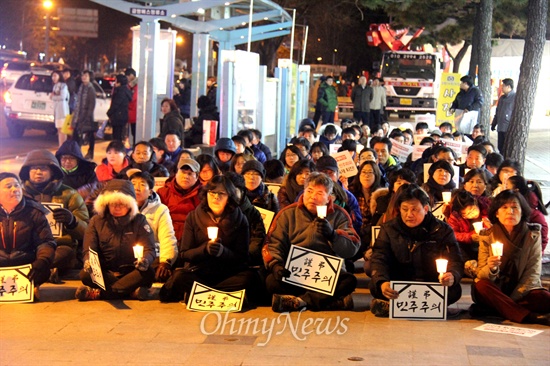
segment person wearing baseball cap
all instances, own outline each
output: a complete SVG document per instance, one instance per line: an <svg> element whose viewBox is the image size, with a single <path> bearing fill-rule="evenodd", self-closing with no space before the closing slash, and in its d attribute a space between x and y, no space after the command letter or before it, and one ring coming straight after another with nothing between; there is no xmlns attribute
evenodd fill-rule
<svg viewBox="0 0 550 366"><path fill-rule="evenodd" d="M185 222L187 215L199 205L200 199L198 195L201 185L198 177L200 170L200 166L198 162L192 159L185 158L179 160L177 166L177 171L175 177L167 182L164 187L160 188L157 192L160 198L162 203L166 205L169 209L176 234L176 239L179 241L182 235Z"/></svg>

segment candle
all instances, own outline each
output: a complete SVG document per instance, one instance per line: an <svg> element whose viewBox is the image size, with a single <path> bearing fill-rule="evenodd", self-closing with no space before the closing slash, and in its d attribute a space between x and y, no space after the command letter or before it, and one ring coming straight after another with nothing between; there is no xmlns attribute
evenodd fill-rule
<svg viewBox="0 0 550 366"><path fill-rule="evenodd" d="M451 192L442 192L442 197L444 202L446 203L450 203L451 199Z"/></svg>
<svg viewBox="0 0 550 366"><path fill-rule="evenodd" d="M208 237L211 240L216 240L218 236L218 227L207 227Z"/></svg>
<svg viewBox="0 0 550 366"><path fill-rule="evenodd" d="M143 256L143 246L138 244L133 247L134 255L137 260L140 260Z"/></svg>
<svg viewBox="0 0 550 366"><path fill-rule="evenodd" d="M501 257L503 253L503 243L499 242L497 242L491 244L492 251L495 256Z"/></svg>
<svg viewBox="0 0 550 366"><path fill-rule="evenodd" d="M325 205L321 205L323 206L317 206L317 214L320 219L324 219L326 216L327 210L327 206Z"/></svg>
<svg viewBox="0 0 550 366"><path fill-rule="evenodd" d="M436 263L437 271L439 274L443 274L447 271L447 267L448 261L447 259L436 259Z"/></svg>
<svg viewBox="0 0 550 366"><path fill-rule="evenodd" d="M483 227L483 222L475 222L472 224L476 233L479 234L481 230Z"/></svg>

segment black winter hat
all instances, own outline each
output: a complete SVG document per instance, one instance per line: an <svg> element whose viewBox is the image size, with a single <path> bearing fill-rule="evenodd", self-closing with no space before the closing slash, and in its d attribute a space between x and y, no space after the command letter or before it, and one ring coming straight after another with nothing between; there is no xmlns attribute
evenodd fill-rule
<svg viewBox="0 0 550 366"><path fill-rule="evenodd" d="M43 165L47 165L51 169L52 173L52 180L61 180L63 177L63 172L60 166L58 161L51 151L43 149L38 150L33 150L28 153L26 158L20 170L19 175L22 181L27 181L30 179L29 172L31 166Z"/></svg>
<svg viewBox="0 0 550 366"><path fill-rule="evenodd" d="M134 187L130 181L121 179L113 179L108 181L103 189L102 193L113 192L120 192L130 196L135 199L136 197Z"/></svg>
<svg viewBox="0 0 550 366"><path fill-rule="evenodd" d="M331 156L326 155L321 157L317 160L316 167L318 171L327 170L327 169L331 170L335 172L339 172L338 164L337 163L335 159Z"/></svg>
<svg viewBox="0 0 550 366"><path fill-rule="evenodd" d="M252 170L256 171L261 174L262 179L266 178L265 177L266 172L265 168L262 163L256 160L251 160L246 162L243 166L241 173L243 175L248 171Z"/></svg>
<svg viewBox="0 0 550 366"><path fill-rule="evenodd" d="M451 180L453 176L454 178L454 170L451 164L448 162L444 160L439 160L431 165L428 172L430 177L438 169L442 169L446 170L451 174Z"/></svg>

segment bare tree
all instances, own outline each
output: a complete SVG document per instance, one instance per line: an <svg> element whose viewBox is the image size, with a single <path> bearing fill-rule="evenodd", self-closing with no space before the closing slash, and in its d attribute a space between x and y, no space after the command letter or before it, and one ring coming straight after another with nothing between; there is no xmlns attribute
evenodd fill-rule
<svg viewBox="0 0 550 366"><path fill-rule="evenodd" d="M547 25L548 5L548 0L529 0L528 7L528 14L527 33L525 39L523 58L520 68L520 74L517 87L515 103L509 128L506 135L504 150L504 156L520 162L523 169L530 126L534 110L535 97L537 88L545 42L545 37Z"/></svg>

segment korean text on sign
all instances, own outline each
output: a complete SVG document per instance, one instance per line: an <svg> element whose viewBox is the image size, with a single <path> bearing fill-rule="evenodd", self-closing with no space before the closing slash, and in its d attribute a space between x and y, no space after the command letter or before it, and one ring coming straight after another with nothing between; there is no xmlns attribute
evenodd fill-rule
<svg viewBox="0 0 550 366"><path fill-rule="evenodd" d="M448 288L438 283L420 282L390 281L391 288L399 292L399 299L390 300L390 318L395 319L435 320L446 320L447 312L446 300Z"/></svg>
<svg viewBox="0 0 550 366"><path fill-rule="evenodd" d="M55 220L53 216L53 211L59 208L63 208L63 204L60 203L42 202L42 204L48 211L46 217L50 226L51 231L54 238L58 238L62 236L63 234L63 225Z"/></svg>
<svg viewBox="0 0 550 366"><path fill-rule="evenodd" d="M32 267L29 263L26 265L0 268L0 303L17 303L32 302L34 299L34 289L33 282L28 279L28 274Z"/></svg>
<svg viewBox="0 0 550 366"><path fill-rule="evenodd" d="M214 289L196 282L194 282L189 299L187 303L187 309L195 311L212 311L237 312L242 309L242 305L245 295L245 289L233 292L225 292Z"/></svg>
<svg viewBox="0 0 550 366"><path fill-rule="evenodd" d="M314 291L330 295L334 294L336 285L343 262L342 258L322 253L305 248L292 245L287 260L285 268L291 272L291 276L282 280L288 283Z"/></svg>

